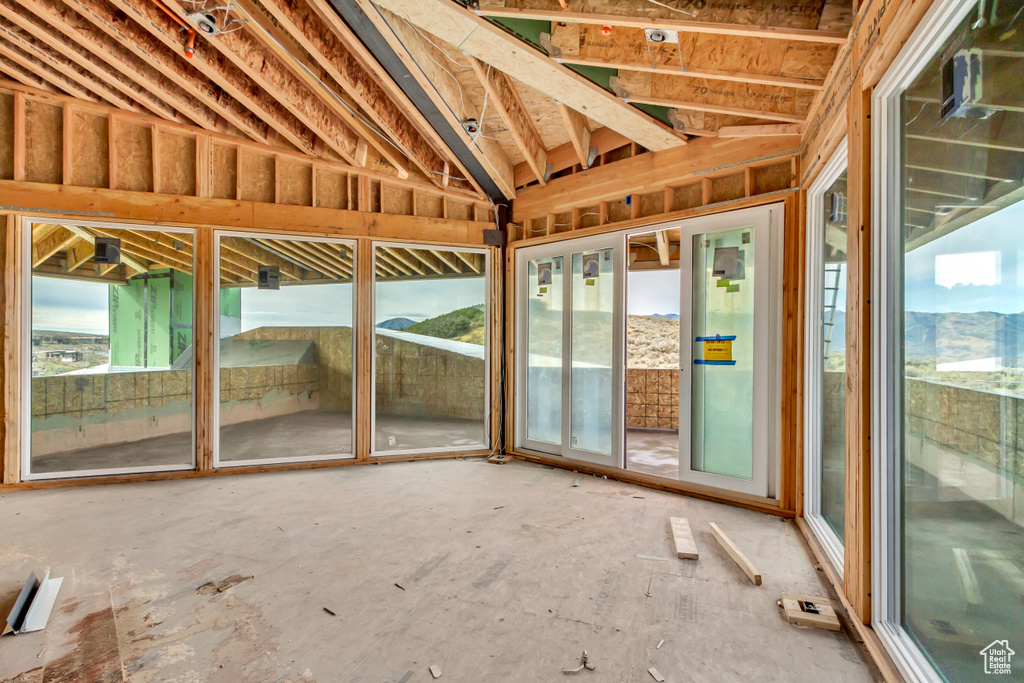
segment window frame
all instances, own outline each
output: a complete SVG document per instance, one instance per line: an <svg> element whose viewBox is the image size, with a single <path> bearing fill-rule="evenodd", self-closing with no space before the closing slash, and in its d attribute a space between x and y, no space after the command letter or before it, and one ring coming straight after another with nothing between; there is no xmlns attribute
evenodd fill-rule
<svg viewBox="0 0 1024 683"><path fill-rule="evenodd" d="M843 580L845 551L843 542L823 517L821 510L821 476L823 464L822 436L823 432L822 391L824 377L821 354L823 335L820 315L824 300L824 223L823 216L825 192L848 168L848 139L844 137L839 146L806 192L806 217L805 330L804 421L804 518L821 544L839 578Z"/></svg>
<svg viewBox="0 0 1024 683"><path fill-rule="evenodd" d="M22 404L20 423L22 436L20 440L21 481L26 482L83 478L104 476L193 471L197 466L196 361L194 351L192 362L191 403L190 419L191 427L191 441L190 458L188 463L131 467L117 467L86 470L67 470L51 473L33 473L31 469L32 426L32 318L33 314L32 295L32 230L34 225L61 221L60 217L32 215L22 217L19 228L22 234L21 257L22 270L21 321L21 398ZM192 290L193 330L195 329L197 293L195 273L197 261L197 229L173 225L108 221L103 222L73 219L76 226L126 230L153 231L191 235L193 242L193 285Z"/></svg>
<svg viewBox="0 0 1024 683"><path fill-rule="evenodd" d="M496 405L501 400L491 385L492 336L493 332L492 317L495 300L492 288L492 263L491 250L485 247L456 246L386 240L371 242L372 272L369 295L371 328L370 379L370 423L369 458L423 454L475 452L489 450L493 452L491 422ZM377 249L381 247L429 250L482 254L484 258L485 324L484 364L484 390L485 398L483 406L484 439L482 444L458 447L448 446L386 450L378 450L376 446L377 389L376 370L376 292L377 280L376 267Z"/></svg>
<svg viewBox="0 0 1024 683"><path fill-rule="evenodd" d="M214 270L213 281L217 290L217 308L213 323L215 345L212 362L214 377L213 402L214 406L211 429L213 457L213 469L226 469L264 465L345 460L356 459L357 405L356 383L358 375L358 360L356 356L358 327L358 244L356 240L328 237L313 237L283 233L274 233L215 230L213 236L213 258ZM221 268L221 241L222 237L237 237L274 239L283 241L328 242L350 247L353 264L352 301L352 350L353 366L352 381L351 442L349 453L342 453L273 458L255 458L226 461L220 459L221 406L220 399L220 342L219 287Z"/></svg>
<svg viewBox="0 0 1024 683"><path fill-rule="evenodd" d="M939 0L931 6L874 89L871 97L872 205L872 287L871 382L872 388L871 435L871 489L872 626L903 676L910 683L944 681L939 672L902 624L902 510L903 506L901 445L902 384L899 373L902 363L901 342L903 307L903 253L901 237L902 187L901 111L900 97L959 24L976 7L976 0Z"/></svg>

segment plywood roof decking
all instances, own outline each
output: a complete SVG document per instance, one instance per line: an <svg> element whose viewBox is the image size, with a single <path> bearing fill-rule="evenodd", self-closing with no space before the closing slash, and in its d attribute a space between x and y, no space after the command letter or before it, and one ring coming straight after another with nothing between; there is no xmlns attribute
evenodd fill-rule
<svg viewBox="0 0 1024 683"><path fill-rule="evenodd" d="M41 276L123 284L133 277L169 267L192 275L194 258L192 234L131 227L115 228L61 224L35 224L32 233L32 251L33 273ZM221 287L255 287L260 265L277 266L280 270L282 286L334 282L352 282L354 270L352 248L337 243L264 237L255 234L251 237L224 236L220 240ZM388 245L377 248L376 275L379 281L469 277L483 277L484 259L482 254L438 248L412 249ZM97 236L121 239L122 262L114 267L94 262L94 244Z"/></svg>

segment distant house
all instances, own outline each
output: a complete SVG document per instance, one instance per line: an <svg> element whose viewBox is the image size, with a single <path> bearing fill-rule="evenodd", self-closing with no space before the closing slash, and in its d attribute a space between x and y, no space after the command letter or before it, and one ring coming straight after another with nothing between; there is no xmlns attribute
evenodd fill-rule
<svg viewBox="0 0 1024 683"><path fill-rule="evenodd" d="M74 350L53 350L44 352L47 359L58 359L62 362L68 363L75 362L80 362L84 360L84 356L83 352Z"/></svg>

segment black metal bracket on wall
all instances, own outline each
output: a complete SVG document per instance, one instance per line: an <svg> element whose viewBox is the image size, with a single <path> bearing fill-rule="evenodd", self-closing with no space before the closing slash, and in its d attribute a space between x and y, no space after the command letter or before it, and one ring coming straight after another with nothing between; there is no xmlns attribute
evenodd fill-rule
<svg viewBox="0 0 1024 683"><path fill-rule="evenodd" d="M495 204L504 203L506 198L482 165L471 152L459 130L455 131L391 46L355 0L329 0L335 10L361 40L441 138L477 183Z"/></svg>

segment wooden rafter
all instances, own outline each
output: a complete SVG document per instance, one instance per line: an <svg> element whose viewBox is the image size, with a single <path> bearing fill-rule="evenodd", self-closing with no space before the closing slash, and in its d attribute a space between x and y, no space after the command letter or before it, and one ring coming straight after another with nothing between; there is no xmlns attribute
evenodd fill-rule
<svg viewBox="0 0 1024 683"><path fill-rule="evenodd" d="M14 68L7 73L14 75L20 72L26 74L26 80L31 80L27 75L39 79L50 91L58 90L69 95L93 102L100 102L99 98L62 75L52 71L45 65L32 58L25 55L15 48L0 40L0 65L6 67L11 64ZM25 83L31 87L37 87L29 83Z"/></svg>
<svg viewBox="0 0 1024 683"><path fill-rule="evenodd" d="M611 93L567 67L559 64L546 55L521 42L487 20L448 0L377 0L377 4L390 10L494 68L588 116L592 120L615 130L651 150L667 149L684 144L685 140L668 127L646 113L623 102ZM370 6L370 0L358 0L368 12L376 11Z"/></svg>
<svg viewBox="0 0 1024 683"><path fill-rule="evenodd" d="M73 83L78 93L88 93L87 99L95 99L108 102L120 108L135 112L142 112L141 108L133 102L107 87L82 69L71 66L62 55L55 53L27 35L7 26L0 26L0 39L30 57L48 70L58 72L69 84Z"/></svg>
<svg viewBox="0 0 1024 683"><path fill-rule="evenodd" d="M590 133L590 146L600 155L604 154L631 144L629 139L609 128L600 128ZM572 167L579 163L579 156L574 144L570 141L548 152L547 159L553 174ZM532 169L523 161L515 166L515 183L518 188L531 181L533 176Z"/></svg>
<svg viewBox="0 0 1024 683"><path fill-rule="evenodd" d="M590 164L591 142L591 133L586 118L581 114L567 107L559 102L557 106L569 133L570 143L575 151L580 164L585 170Z"/></svg>
<svg viewBox="0 0 1024 683"><path fill-rule="evenodd" d="M147 104L151 100L162 103L173 115L164 117L176 121L176 111L197 125L211 131L217 129L217 114L150 65L143 58L132 52L130 45L120 41L112 41L109 36L59 0L24 0L21 4L43 21L79 46L79 50L85 52L91 62L101 60L116 72L113 76L121 82L136 83L142 90L139 100ZM3 0L4 6L12 0Z"/></svg>
<svg viewBox="0 0 1024 683"><path fill-rule="evenodd" d="M702 33L726 36L734 36L834 44L843 44L846 39L846 32L811 29L798 29L780 26L739 24L728 22L700 21L684 18L641 17L603 13L593 13L539 9L504 8L504 0L480 0L480 11L482 15L496 18L525 19L554 22L567 22L616 27L661 29L691 33Z"/></svg>
<svg viewBox="0 0 1024 683"><path fill-rule="evenodd" d="M143 105L149 110L170 121L177 121L179 117L178 111L162 99L130 79L126 79L123 74L112 69L94 53L77 42L74 30L62 22L56 25L50 24L32 14L32 4L28 3L29 13L11 0L0 0L0 16L7 20L88 73L114 91L118 91L130 102ZM214 120L212 115L203 116L188 117L198 125L212 130ZM106 54L108 50L105 45L98 55Z"/></svg>
<svg viewBox="0 0 1024 683"><path fill-rule="evenodd" d="M293 114L285 109L244 71L228 60L216 58L215 50L197 49L188 66L180 55L183 48L177 25L154 4L149 2L134 3L127 0L108 0L112 5L123 12L158 39L173 52L178 53L178 68L185 70L195 67L279 134L306 154L312 156L321 156L316 134ZM276 137L268 132L265 142L274 142Z"/></svg>
<svg viewBox="0 0 1024 683"><path fill-rule="evenodd" d="M494 106L529 166L533 169L535 176L540 183L544 185L547 161L547 154L541 138L511 78L492 66L482 64L477 58L469 57L469 63L488 96L487 101Z"/></svg>
<svg viewBox="0 0 1024 683"><path fill-rule="evenodd" d="M249 30L223 31L213 40L206 41L196 53L218 52L239 70L243 72L266 93L300 121L329 147L351 163L355 163L354 152L360 136L325 104L323 100L296 77L288 67L284 66L279 58L256 39ZM162 0L166 6L183 17L186 13L182 5L175 0Z"/></svg>
<svg viewBox="0 0 1024 683"><path fill-rule="evenodd" d="M656 244L660 265L666 267L670 265L670 247L666 231L662 230L655 232Z"/></svg>

